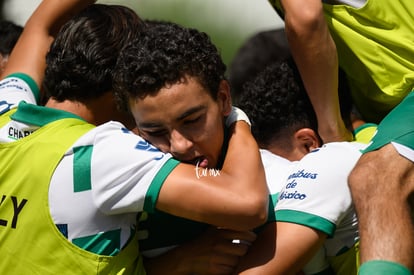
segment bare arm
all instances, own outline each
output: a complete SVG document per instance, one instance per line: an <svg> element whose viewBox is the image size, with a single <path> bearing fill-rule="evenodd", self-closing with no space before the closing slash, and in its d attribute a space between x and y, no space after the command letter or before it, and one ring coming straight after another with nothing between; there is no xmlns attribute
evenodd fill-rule
<svg viewBox="0 0 414 275"><path fill-rule="evenodd" d="M335 44L330 34L323 12L322 4L321 0L281 0L282 5L285 13L285 29L292 55L297 65L309 96L317 116L319 132L324 142L347 140L353 139L351 133L347 130L341 117L338 94L338 58Z"/></svg>
<svg viewBox="0 0 414 275"><path fill-rule="evenodd" d="M183 164L178 165L167 178L161 189L156 207L162 211L179 216L225 228L237 230L249 230L263 223L267 219L268 193L263 166L257 145L250 132L249 125L241 121L234 124L234 130L230 139L227 154L220 175L197 178L195 167L191 165Z"/></svg>
<svg viewBox="0 0 414 275"><path fill-rule="evenodd" d="M238 268L239 274L298 274L309 260L313 257L322 245L326 238L325 234L311 228L297 224L282 222L275 222L266 225L263 231L259 234L257 239L244 257L239 260L241 264Z"/></svg>
<svg viewBox="0 0 414 275"><path fill-rule="evenodd" d="M237 265L241 256L245 255L250 244L255 240L256 236L253 232L247 231L235 231L215 228L211 227L201 236L192 241L182 245L158 257L144 259L145 267L147 274L200 274L231 274ZM235 239L244 241L238 243L232 243Z"/></svg>
<svg viewBox="0 0 414 275"><path fill-rule="evenodd" d="M27 22L25 26L22 34L12 52L6 67L1 76L3 78L11 73L20 72L30 75L40 88L42 82L46 65L45 57L54 38L54 36L65 22L75 14L96 1L91 0L43 0Z"/></svg>
<svg viewBox="0 0 414 275"><path fill-rule="evenodd" d="M367 153L362 156L349 177L349 183L358 218L360 238L361 258L362 263L372 260L385 260L398 263L414 271L413 257L414 253L414 226L412 218L413 209L414 175L413 163L398 153L392 145L388 144L380 149Z"/></svg>

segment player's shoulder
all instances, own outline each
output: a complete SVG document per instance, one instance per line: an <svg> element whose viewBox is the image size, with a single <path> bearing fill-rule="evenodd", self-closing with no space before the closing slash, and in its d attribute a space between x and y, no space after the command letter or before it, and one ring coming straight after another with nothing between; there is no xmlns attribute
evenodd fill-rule
<svg viewBox="0 0 414 275"><path fill-rule="evenodd" d="M17 106L19 102L24 101L28 103L37 104L40 100L40 92L39 88L33 79L28 75L20 73L15 73L4 78L0 80L0 102L6 102L11 105Z"/></svg>
<svg viewBox="0 0 414 275"><path fill-rule="evenodd" d="M367 145L365 143L354 141L351 142L345 141L341 142L332 142L324 144L320 147L311 151L310 154L330 154L330 153L338 151L343 152L343 151L348 152L348 150L350 150L349 152L352 153L361 149L365 147Z"/></svg>
<svg viewBox="0 0 414 275"><path fill-rule="evenodd" d="M291 164L291 163L292 162L287 159L277 155L265 149L260 149L260 152L263 163L266 167L266 164L271 165L285 165L287 166Z"/></svg>
<svg viewBox="0 0 414 275"><path fill-rule="evenodd" d="M368 145L358 142L329 142L318 148L313 150L304 157L300 162L308 164L314 166L319 163L322 165L328 165L330 164L335 165L339 163L347 162L350 160L358 159L361 155L361 151Z"/></svg>
<svg viewBox="0 0 414 275"><path fill-rule="evenodd" d="M139 141L144 141L141 137L137 135L125 127L122 123L115 121L110 121L103 124L97 126L93 128L80 138L77 143L87 144L96 146L97 144L113 145L109 148L119 148L123 145L131 145L135 146Z"/></svg>

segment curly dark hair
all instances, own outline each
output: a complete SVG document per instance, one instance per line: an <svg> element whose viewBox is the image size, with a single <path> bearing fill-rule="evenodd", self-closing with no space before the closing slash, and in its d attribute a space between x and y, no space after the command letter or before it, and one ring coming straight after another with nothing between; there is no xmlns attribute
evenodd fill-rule
<svg viewBox="0 0 414 275"><path fill-rule="evenodd" d="M119 53L126 43L144 28L145 24L132 9L118 5L93 4L66 23L61 29L52 45L47 57L47 66L45 74L44 85L47 97L52 97L59 101L72 100L84 101L98 97L107 92L113 90L112 75Z"/></svg>
<svg viewBox="0 0 414 275"><path fill-rule="evenodd" d="M7 20L0 20L0 52L3 56L8 55L10 54L15 45L23 30L23 27L12 22Z"/></svg>
<svg viewBox="0 0 414 275"><path fill-rule="evenodd" d="M225 79L226 66L223 62L219 51L207 34L192 28L188 28L171 22L153 22L150 27L143 31L130 43L122 50L115 70L114 85L115 92L121 105L127 108L129 99L134 98L143 98L148 95L157 93L162 88L174 84L179 83L189 76L197 79L204 88L209 91L212 98L216 100L220 82Z"/></svg>
<svg viewBox="0 0 414 275"><path fill-rule="evenodd" d="M288 61L278 61L268 66L251 81L244 83L243 90L238 106L247 113L252 123L252 133L261 147L266 148L276 141L284 140L291 137L293 133L301 128L310 128L317 132L317 120L312 106L302 82L298 71L292 60L288 58ZM290 144L286 142L282 144Z"/></svg>

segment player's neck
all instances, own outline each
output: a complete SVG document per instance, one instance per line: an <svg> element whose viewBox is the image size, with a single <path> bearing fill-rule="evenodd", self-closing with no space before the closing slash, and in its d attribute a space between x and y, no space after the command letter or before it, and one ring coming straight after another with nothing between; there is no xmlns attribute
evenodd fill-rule
<svg viewBox="0 0 414 275"><path fill-rule="evenodd" d="M52 98L50 99L49 99L45 106L47 107L56 109L61 110L72 113L80 117L89 123L96 125L100 124L102 122L97 121L96 116L94 110L87 105L81 102L77 101L65 100L61 102Z"/></svg>

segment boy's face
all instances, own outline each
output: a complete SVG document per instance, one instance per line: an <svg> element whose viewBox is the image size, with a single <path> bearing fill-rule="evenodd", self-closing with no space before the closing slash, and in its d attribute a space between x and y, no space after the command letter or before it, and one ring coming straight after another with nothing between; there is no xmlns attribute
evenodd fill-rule
<svg viewBox="0 0 414 275"><path fill-rule="evenodd" d="M224 139L224 116L230 115L231 107L231 101L228 83L222 80L216 101L212 98L207 90L201 86L195 78L187 77L183 82L162 88L156 95L147 96L142 99L138 99L131 102L131 110L136 122L138 129L140 135L164 152L169 152L176 158L184 162L197 164L201 167L206 167L213 168L217 165Z"/></svg>

